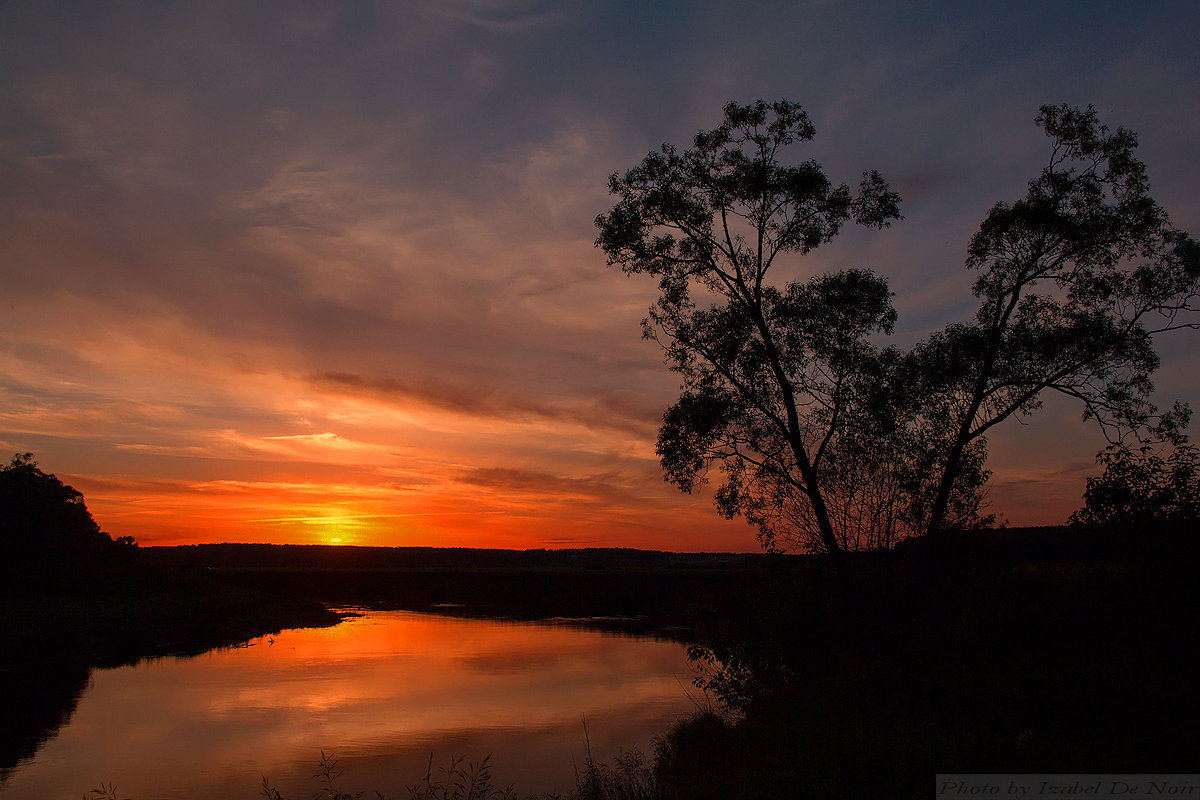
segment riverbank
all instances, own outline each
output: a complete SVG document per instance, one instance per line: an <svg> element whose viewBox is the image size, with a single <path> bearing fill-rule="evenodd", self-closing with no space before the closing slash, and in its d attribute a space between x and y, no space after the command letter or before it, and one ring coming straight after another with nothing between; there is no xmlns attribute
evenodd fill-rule
<svg viewBox="0 0 1200 800"><path fill-rule="evenodd" d="M340 617L312 598L268 594L226 583L203 571L148 568L130 559L106 564L100 571L78 570L71 581L29 580L18 590L0 594L0 703L6 720L0 727L0 775L34 753L39 745L70 718L93 669L133 663L146 658L193 655L218 647L228 647L287 628L336 625Z"/></svg>
<svg viewBox="0 0 1200 800"><path fill-rule="evenodd" d="M734 707L733 716L702 715L669 731L653 774L663 797L923 797L938 772L1193 772L1200 733L1200 686L1194 678L1200 645L1193 633L1200 603L1194 576L1198 545L1193 530L1117 532L1046 529L989 532L959 538L932 554L920 543L854 561L850 573L833 572L821 559L777 558L668 564L622 554L623 563L561 564L535 553L541 563L476 565L389 563L371 552L334 554L355 563L322 562L323 550L214 549L219 565L177 559L201 549L157 553L155 569L121 591L90 585L48 604L4 605L5 631L31 653L73 653L97 664L135 651L147 655L194 652L285 627L328 623L332 616L319 603L401 608L467 616L558 621L660 634L695 645L697 656L709 658L708 697ZM7 675L39 687L61 672L77 698L88 678L68 661L32 655L20 664L9 658ZM44 703L35 690L25 696L47 730L69 715L73 702ZM248 553L256 563L237 563Z"/></svg>
<svg viewBox="0 0 1200 800"><path fill-rule="evenodd" d="M1200 613L1195 530L1180 528L1169 531L1052 531L1040 536L998 533L955 542L939 554L903 551L865 560L850 581L832 573L782 574L730 605L701 636L715 660L710 690L734 702L744 717L735 724L709 715L684 725L669 736L669 756L659 765L664 785L681 798L763 797L928 797L936 773L1195 773L1200 732L1200 685L1195 679L1200 647L1194 628Z"/></svg>

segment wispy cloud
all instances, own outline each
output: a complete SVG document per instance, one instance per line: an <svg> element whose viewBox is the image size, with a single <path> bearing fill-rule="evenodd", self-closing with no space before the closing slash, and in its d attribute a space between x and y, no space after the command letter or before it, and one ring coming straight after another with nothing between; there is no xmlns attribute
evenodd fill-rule
<svg viewBox="0 0 1200 800"><path fill-rule="evenodd" d="M661 410L647 408L632 392L610 392L572 402L565 399L549 402L528 394L505 396L498 392L477 386L454 386L433 384L415 385L398 379L386 378L365 378L356 374L335 372L311 376L310 380L318 389L370 397L393 405L409 405L414 401L431 407L465 415L504 419L541 418L596 429L611 429L638 436L652 435L661 416Z"/></svg>
<svg viewBox="0 0 1200 800"><path fill-rule="evenodd" d="M1200 69L1183 3L971 5L947 2L891 9L861 2L756 5L739 10L735 25L721 4L598 4L528 0L291 5L158 3L154 13L111 4L80 4L68 15L45 13L44 3L16 0L0 5L0 176L0 441L79 481L107 529L162 541L318 537L324 513L357 522L359 535L388 543L620 543L683 549L754 548L748 528L714 518L707 498L679 496L661 481L654 452L655 428L678 387L656 347L639 339L638 322L656 295L654 280L609 271L594 247L593 218L609 204L604 180L665 141L684 144L731 99L786 96L806 104L819 130L806 152L840 181L877 167L903 192L905 220L886 232L847 230L835 243L779 267L788 279L848 266L869 266L890 278L900 313L901 345L974 310L963 259L968 239L991 203L1018 196L1041 163L1045 143L1031 123L1041 102L1095 103L1107 121L1139 130L1154 190L1182 227L1200 231L1195 132L1200 103L1183 89ZM1055 522L1083 488L1075 468L1097 449L1069 414L993 436L994 498ZM1200 386L1184 352L1170 361L1160 380L1163 397L1193 397Z"/></svg>

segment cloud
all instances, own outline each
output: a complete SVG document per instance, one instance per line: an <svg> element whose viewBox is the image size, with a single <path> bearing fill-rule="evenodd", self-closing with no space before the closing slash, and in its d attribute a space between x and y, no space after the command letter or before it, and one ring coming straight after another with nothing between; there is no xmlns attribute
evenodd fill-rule
<svg viewBox="0 0 1200 800"><path fill-rule="evenodd" d="M469 24L492 32L505 33L517 33L562 23L568 12L562 8L556 8L554 3L541 0L510 0L506 2L498 2L475 0L456 0L431 4L435 14L453 22Z"/></svg>
<svg viewBox="0 0 1200 800"><path fill-rule="evenodd" d="M574 404L556 404L541 402L530 396L505 396L479 387L413 383L391 378L369 378L349 373L330 372L308 377L315 387L322 390L368 397L397 405L407 405L414 401L436 408L464 415L514 420L536 418L562 422L594 429L611 429L638 436L651 435L657 426L661 413L642 407L632 393L614 393L602 394Z"/></svg>
<svg viewBox="0 0 1200 800"><path fill-rule="evenodd" d="M508 468L474 468L464 470L454 475L454 481L486 489L511 491L519 493L568 498L598 500L629 494L629 487L614 474L583 477L565 477L542 472Z"/></svg>
<svg viewBox="0 0 1200 800"><path fill-rule="evenodd" d="M696 130L717 124L724 101L787 96L806 105L819 131L799 157L815 157L838 182L877 167L903 192L907 219L885 232L847 229L835 242L777 270L782 280L849 266L870 266L889 278L900 313L901 345L975 310L963 259L967 242L991 203L1018 196L1044 159L1044 140L1031 121L1043 102L1096 103L1105 120L1139 130L1156 194L1183 228L1200 229L1194 131L1200 104L1180 89L1199 68L1179 3L1105 4L1079 27L1074 5L930 5L889 9L866 3L765 4L739 10L735 25L721 4L595 4L530 0L293 5L158 3L154 15L125 6L82 4L69 15L46 14L41 3L14 0L0 6L5 45L0 55L0 288L0 440L90 484L112 520L155 518L165 537L203 537L197 518L228 537L260 535L248 519L320 516L280 506L316 500L292 485L380 486L379 498L331 488L339 513L371 516L387 541L471 541L473 519L491 541L538 543L538 535L574 541L749 541L746 529L714 519L704 499L676 497L661 481L654 452L655 427L678 387L653 344L640 341L638 322L657 295L653 280L614 273L593 246L595 215L607 208L606 175L632 166L664 140L685 145ZM1063 424L1040 429L1041 446L1012 427L992 438L999 495L1031 460L1051 471L1090 456L1096 447ZM1199 385L1181 355L1160 377L1164 396L1193 397ZM397 501L388 482L426 492L416 509L349 508ZM1079 476L1063 475L1059 495L1082 489ZM221 495L220 479L254 487ZM546 510L523 503L540 492L552 501Z"/></svg>

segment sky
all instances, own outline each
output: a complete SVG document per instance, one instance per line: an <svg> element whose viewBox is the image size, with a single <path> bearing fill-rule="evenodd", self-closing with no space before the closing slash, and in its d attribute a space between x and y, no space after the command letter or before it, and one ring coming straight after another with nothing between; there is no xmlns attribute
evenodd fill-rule
<svg viewBox="0 0 1200 800"><path fill-rule="evenodd" d="M1046 160L1046 139L1032 123L1043 103L1094 104L1103 122L1138 132L1154 195L1179 227L1200 235L1200 9L1188 2L940 2L646 3L521 0L436 0L405 2L6 2L0 5L0 453L33 452L41 467L81 490L102 529L149 545L229 541L534 548L617 546L686 551L755 551L754 530L715 515L709 494L683 495L664 481L653 449L658 421L679 390L656 345L641 340L639 322L657 295L653 280L606 267L592 221L611 205L605 181L666 141L686 146L695 132L718 125L725 102L788 98L806 107L817 135L796 157L818 159L833 180L855 183L863 170L878 169L902 195L904 220L885 232L853 230L780 271L789 280L847 267L868 267L889 278L899 315L895 343L904 346L975 311L964 259L968 240L995 201L1017 199ZM990 438L991 508L1016 525L1061 523L1079 502L1103 439L1072 404L1051 399L1037 416L1001 427ZM1157 399L1200 401L1200 361L1193 333L1162 340Z"/></svg>

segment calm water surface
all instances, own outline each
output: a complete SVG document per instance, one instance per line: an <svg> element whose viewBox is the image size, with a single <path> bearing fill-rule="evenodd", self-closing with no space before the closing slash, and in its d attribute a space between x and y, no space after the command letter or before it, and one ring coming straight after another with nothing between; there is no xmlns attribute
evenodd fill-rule
<svg viewBox="0 0 1200 800"><path fill-rule="evenodd" d="M197 657L148 661L133 666L96 671L70 722L30 760L18 766L0 788L3 800L76 800L100 782L115 783L121 798L223 800L258 797L264 774L289 798L310 798L318 786L311 778L322 749L334 752L345 771L340 789L407 798L404 787L422 778L431 752L436 766L459 754L476 761L491 753L494 778L523 794L573 787L573 767L585 758L584 716L595 756L607 758L621 748L643 746L694 707L685 692L693 676L683 647L676 643L545 625L461 619L406 612L369 612L332 628L286 631L243 648L213 651Z"/></svg>

